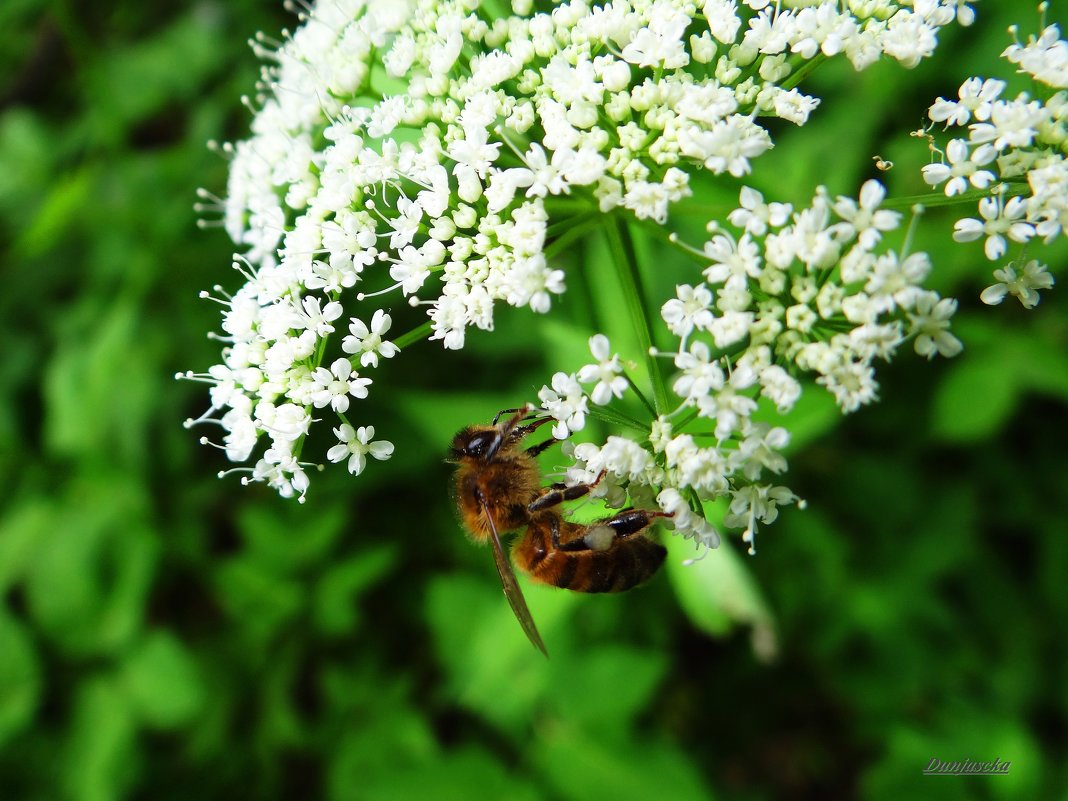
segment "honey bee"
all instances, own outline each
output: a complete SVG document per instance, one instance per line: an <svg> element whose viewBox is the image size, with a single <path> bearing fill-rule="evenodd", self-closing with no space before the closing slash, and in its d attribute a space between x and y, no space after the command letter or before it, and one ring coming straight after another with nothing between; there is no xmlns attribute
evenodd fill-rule
<svg viewBox="0 0 1068 801"><path fill-rule="evenodd" d="M647 580L659 569L666 555L665 548L642 535L654 518L672 516L664 512L629 508L587 525L566 521L558 509L561 503L587 495L604 477L604 471L593 483L543 485L535 457L556 441L551 439L523 449L522 440L553 418L531 418L532 406L500 411L491 424L465 427L453 438L450 460L458 464L455 488L460 517L470 537L479 544L489 540L505 595L530 642L547 656L547 650L530 613L500 539L500 534L524 529L511 548L512 562L524 573L537 582L581 592L617 592L627 590ZM498 422L505 414L512 414L502 424Z"/></svg>

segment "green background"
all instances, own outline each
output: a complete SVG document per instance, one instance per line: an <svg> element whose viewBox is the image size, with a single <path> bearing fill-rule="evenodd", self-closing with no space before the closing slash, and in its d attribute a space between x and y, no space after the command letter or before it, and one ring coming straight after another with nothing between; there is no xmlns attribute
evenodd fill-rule
<svg viewBox="0 0 1068 801"><path fill-rule="evenodd" d="M196 294L216 283L237 286L225 235L195 228L195 187L223 191L226 165L204 142L244 136L249 117L237 98L252 91L259 67L244 41L297 23L274 2L135 3L3 1L0 24L0 799L21 801L139 799L620 799L1055 799L1068 787L1068 503L1065 416L1068 397L1068 290L1055 287L1031 313L1014 302L986 308L976 300L991 271L978 244L954 246L947 214L929 213L919 237L937 264L932 286L963 299L955 328L967 349L954 361L929 363L906 350L881 373L881 402L845 419L814 389L787 423L795 434L787 483L809 502L759 534L755 559L733 541L690 569L678 566L690 548L672 542L672 568L642 589L613 598L531 589L528 598L553 657L547 662L528 645L501 597L490 555L465 541L453 516L444 451L454 430L531 397L552 371L581 365L589 332L621 325L603 249L594 244L567 263L570 290L546 319L502 308L495 334L474 333L459 354L423 342L379 370L365 417L398 451L355 480L338 466L315 475L305 506L214 475L228 464L180 423L207 406L204 388L171 377L216 362L218 309ZM808 127L776 126L776 149L757 164L751 183L771 196L805 203L816 183L854 194L879 154L897 164L885 177L895 195L918 193L925 146L902 133L920 126L926 106L972 74L1008 73L997 60L1013 3L979 3L982 25L945 34L940 57L910 72L887 63L857 76L846 64L823 67L807 87L825 100ZM1007 777L924 777L931 758L1012 762ZM641 241L648 283L657 291L693 276L651 241ZM701 198L723 213L738 185L707 183ZM1031 11L1017 10L1025 32L1037 25ZM1058 274L1064 248L1047 258Z"/></svg>

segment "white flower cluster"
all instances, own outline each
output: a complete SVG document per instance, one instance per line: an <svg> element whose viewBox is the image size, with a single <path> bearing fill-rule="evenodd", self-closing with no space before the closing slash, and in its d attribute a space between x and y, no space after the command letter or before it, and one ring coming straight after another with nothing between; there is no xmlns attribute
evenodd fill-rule
<svg viewBox="0 0 1068 801"><path fill-rule="evenodd" d="M236 263L247 282L234 294L218 298L225 306L223 363L196 377L213 385L207 419L222 423L227 457L247 461L261 436L271 443L250 474L289 495L306 491L307 477L298 458L315 409L329 408L341 421L330 460L361 450L385 459L388 449L372 447L346 417L367 394L371 380L357 372L395 354L398 345L382 339L393 319L376 305L383 295L424 307L430 321L410 324L397 340L402 346L428 335L450 349L462 348L469 327L490 331L498 301L544 313L564 287L563 272L550 266L552 239L576 223L619 208L641 219L665 222L670 204L688 196L693 169L742 176L773 143L757 117L778 117L802 125L818 101L797 91L806 61L843 54L858 70L885 56L911 67L933 51L940 27L971 14L961 0L866 0L860 3L747 0L617 0L597 5L581 0L557 4L550 13L533 13L532 0L512 0L510 12L474 0L332 0L311 6L298 29L277 46L256 45L271 66L265 69L250 139L222 148L231 158L227 197L218 203L226 230L242 251ZM330 336L345 319L352 334L338 351ZM363 459L349 458L350 470L362 469Z"/></svg>
<svg viewBox="0 0 1068 801"><path fill-rule="evenodd" d="M768 203L755 189L743 188L739 207L728 216L733 231L712 226L710 239L701 250L688 249L701 260L703 282L677 286L676 297L663 304L660 318L679 344L673 355L672 408L662 408L636 441L613 435L601 447L587 442L573 448L577 465L568 471L570 480L592 482L603 470L608 472L594 492L613 505L654 501L671 514L677 530L709 546L719 538L701 514L705 502L729 497L728 527L740 527L751 548L757 524L773 522L780 506L798 500L789 489L769 482L769 474L782 473L787 463L780 452L790 439L786 429L752 419L762 405L789 412L803 392L798 378L808 373L831 393L844 413L876 399L875 361L890 359L901 344L910 339L916 352L927 357L957 355L962 345L947 329L957 302L920 287L932 267L925 253L899 252L885 246L883 235L900 227L901 214L879 208L886 190L876 181L868 181L857 199L831 198L820 188L809 207L796 211L786 204ZM561 438L583 427L591 407L606 405L632 387L607 339L598 334L589 343L596 361L572 374L558 373L540 393L543 408L558 421L553 433Z"/></svg>
<svg viewBox="0 0 1068 801"><path fill-rule="evenodd" d="M1006 81L971 77L961 86L956 100L938 99L929 109L929 119L950 129L968 129L949 141L937 162L923 168L923 179L932 186L944 185L945 194L951 197L975 189L987 193L978 202L979 217L958 220L953 238L960 243L984 239L984 253L990 261L1000 261L1009 251L1010 241L1019 244L1019 255L993 273L998 282L981 292L982 301L996 305L1011 293L1028 309L1039 303L1038 290L1051 287L1055 281L1041 262L1024 257L1028 243L1037 238L1047 245L1062 234L1068 223L1068 43L1061 39L1057 26L1051 25L1036 39L1011 45L1002 56L1034 80L1039 97L1022 92L1012 99L1003 98Z"/></svg>

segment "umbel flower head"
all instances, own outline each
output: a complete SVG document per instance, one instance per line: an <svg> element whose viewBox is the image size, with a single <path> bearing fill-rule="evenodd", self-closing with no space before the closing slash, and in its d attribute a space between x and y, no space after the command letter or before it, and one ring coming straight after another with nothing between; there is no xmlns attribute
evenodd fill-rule
<svg viewBox="0 0 1068 801"><path fill-rule="evenodd" d="M1058 26L1052 24L1023 44L1014 42L1001 55L1031 80L1032 92L1020 92L1014 97L1004 97L1007 83L1001 79L971 77L962 84L954 101L940 98L930 107L929 118L954 134L943 150L931 145L938 159L923 169L923 177L930 186L944 186L945 195L952 197L970 190L986 190L978 202L978 216L958 219L953 236L960 243L982 241L984 255L991 261L1002 261L1013 247L1017 255L992 273L998 281L981 292L981 301L992 305L1001 303L1007 295L1014 295L1025 308L1033 308L1040 300L1038 290L1052 287L1054 280L1040 260L1024 257L1032 240L1047 245L1062 235L1068 223L1068 45L1061 37Z"/></svg>
<svg viewBox="0 0 1068 801"><path fill-rule="evenodd" d="M324 455L357 473L393 452L363 411L365 397L385 389L374 375L383 359L404 359L404 349L426 336L448 350L461 349L471 328L491 331L498 303L547 314L567 284L554 256L571 235L593 227L615 231L618 260L636 270L627 226L665 227L672 207L689 197L698 171L740 180L774 143L762 120L775 117L802 126L820 102L797 89L811 62L841 57L860 70L885 57L910 68L934 51L941 27L972 14L961 0L876 0L866 3L657 0L482 3L477 0L333 0L312 6L295 31L277 46L256 45L265 66L250 139L224 147L231 163L222 221L239 250L234 263L246 282L223 302L222 362L196 377L210 383L211 407L201 420L221 423L228 459L257 462L244 475L302 499L309 485L301 450L312 424L330 425L338 440ZM745 187L728 226L712 221L704 244L672 243L694 259L693 277L669 297L635 305L663 313L645 321L678 341L672 353L617 354L603 334L589 340L593 363L551 377L539 396L559 438L577 432L593 411L616 421L608 407L630 392L640 395L650 415L601 445L578 443L572 479L609 472L600 489L615 503L629 496L673 513L676 529L708 545L716 542L702 505L718 497L729 500L728 524L752 533L796 497L764 478L782 472L787 430L752 419L762 404L788 411L802 391L798 376L809 372L848 412L875 398L874 364L910 338L922 355L952 354L961 347L947 330L954 305L919 287L931 266L923 254L893 249L884 238L900 225L900 215L880 208L885 190L873 181L854 199L817 192L809 208L796 210ZM410 330L394 331L405 304L424 310L425 320ZM635 359L647 362L645 393L627 371Z"/></svg>

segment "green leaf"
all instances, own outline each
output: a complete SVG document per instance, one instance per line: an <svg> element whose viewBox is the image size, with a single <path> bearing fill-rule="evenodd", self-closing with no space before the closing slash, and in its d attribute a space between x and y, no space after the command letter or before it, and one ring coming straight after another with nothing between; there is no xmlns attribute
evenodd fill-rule
<svg viewBox="0 0 1068 801"><path fill-rule="evenodd" d="M240 624L240 632L261 648L284 625L294 620L304 604L304 588L299 582L270 574L246 558L235 558L220 566L215 575L215 583L219 598L232 620Z"/></svg>
<svg viewBox="0 0 1068 801"><path fill-rule="evenodd" d="M434 734L425 718L408 707L387 688L384 692L379 689L380 708L373 708L370 715L364 708L359 710L362 719L373 721L373 725L347 727L330 754L327 777L328 799L339 801L362 798L367 786L376 784L381 776L381 787L388 787L389 777L408 772L413 766L426 764L436 759L439 752ZM376 689L381 681L381 677L376 677Z"/></svg>
<svg viewBox="0 0 1068 801"><path fill-rule="evenodd" d="M561 723L545 726L543 735L531 744L536 761L561 797L570 801L589 801L593 799L610 799L614 801L649 801L653 799L670 799L674 801L706 801L712 797L702 780L699 773L682 752L671 746L655 742L609 742L584 730Z"/></svg>
<svg viewBox="0 0 1068 801"><path fill-rule="evenodd" d="M168 631L156 631L148 634L137 644L123 664L121 675L132 711L147 725L162 729L174 728L189 722L201 708L205 692L194 658L181 641Z"/></svg>
<svg viewBox="0 0 1068 801"><path fill-rule="evenodd" d="M694 544L679 537L668 537L667 544L669 553L666 562L667 571L680 605L695 626L715 637L723 637L737 624L751 625L753 649L763 659L773 658L777 648L774 620L751 570L730 542L723 541L717 549L708 551L697 561L685 564L695 556Z"/></svg>
<svg viewBox="0 0 1068 801"><path fill-rule="evenodd" d="M563 658L552 658L550 663L552 691L549 695L549 701L560 717L574 724L586 726L590 729L621 733L629 730L633 718L642 711L662 679L668 667L666 656L661 653L641 650L629 646L608 644L596 646L581 646Z"/></svg>
<svg viewBox="0 0 1068 801"><path fill-rule="evenodd" d="M319 508L278 502L264 505L251 503L243 504L238 515L238 526L247 544L247 558L260 564L266 570L282 575L293 574L309 565L322 561L345 528L346 510L340 506L326 506Z"/></svg>
<svg viewBox="0 0 1068 801"><path fill-rule="evenodd" d="M1009 333L1002 332L1000 342L1005 355L991 353L991 358L1011 367L1022 388L1053 395L1068 400L1068 355L1063 333L1052 323L1044 326L1045 318L1035 322L1028 330Z"/></svg>
<svg viewBox="0 0 1068 801"><path fill-rule="evenodd" d="M318 629L324 633L336 636L351 633L356 627L360 618L359 599L362 594L376 584L395 567L398 556L398 549L394 544L378 546L354 556L328 569L316 583L313 591L312 614Z"/></svg>
<svg viewBox="0 0 1068 801"><path fill-rule="evenodd" d="M57 504L54 528L41 534L34 560L27 567L25 589L30 616L59 647L69 653L82 655L112 653L121 649L136 636L143 620L146 600L154 574L160 543L144 522L143 497L129 477L101 474L90 480L73 483Z"/></svg>
<svg viewBox="0 0 1068 801"><path fill-rule="evenodd" d="M55 182L53 172L57 155L53 134L41 117L21 106L9 106L0 117L0 217L11 232L23 231L30 226L43 196L54 194L56 190L49 190L50 179Z"/></svg>
<svg viewBox="0 0 1068 801"><path fill-rule="evenodd" d="M360 788L358 797L372 801L425 801L429 798L440 801L533 801L541 797L534 788L516 776L483 750L467 747L426 763L374 776Z"/></svg>
<svg viewBox="0 0 1068 801"><path fill-rule="evenodd" d="M483 578L467 576L439 577L427 589L427 617L441 661L448 671L448 687L456 701L503 728L515 730L528 720L535 703L547 690L549 677L544 657L530 644L515 618L495 576ZM553 633L575 601L574 594L533 585L519 578L532 615L552 656L554 643Z"/></svg>
<svg viewBox="0 0 1068 801"><path fill-rule="evenodd" d="M55 245L56 241L62 239L64 231L75 227L86 206L91 203L90 197L93 191L98 189L97 172L95 166L87 166L72 172L65 181L54 183L35 213L30 224L21 231L14 245L15 252L23 259L42 255Z"/></svg>
<svg viewBox="0 0 1068 801"><path fill-rule="evenodd" d="M136 728L127 699L112 677L98 676L80 684L77 691L66 754L62 767L65 773L66 797L78 801L114 801L124 796L126 790L132 783L137 762Z"/></svg>
<svg viewBox="0 0 1068 801"><path fill-rule="evenodd" d="M922 728L910 723L895 723L887 733L885 753L864 772L862 796L873 801L895 801L899 798L936 798L931 787L938 786L937 797L965 801L976 798L1011 799L1029 799L1042 797L1043 761L1039 747L1023 723L1001 713L980 711L951 702L937 708L940 713L937 719ZM991 762L995 759L1010 763L1008 774L985 776L926 776L921 772L935 759L948 762L960 761Z"/></svg>
<svg viewBox="0 0 1068 801"><path fill-rule="evenodd" d="M92 103L98 134L103 137L180 101L193 98L194 92L219 65L226 51L220 41L221 31L214 15L193 13L179 19L163 31L134 44L109 51L95 62L89 71L87 87Z"/></svg>
<svg viewBox="0 0 1068 801"><path fill-rule="evenodd" d="M41 687L40 667L35 649L25 629L14 619L0 610L0 748L8 740L26 727L32 719L38 704Z"/></svg>
<svg viewBox="0 0 1068 801"><path fill-rule="evenodd" d="M44 498L30 497L21 504L13 505L9 512L0 523L0 593L21 579L24 572L35 558L40 545L56 525L56 512L53 501Z"/></svg>
<svg viewBox="0 0 1068 801"><path fill-rule="evenodd" d="M932 408L931 430L942 439L959 442L975 441L987 438L1000 429L1011 414L1019 398L1019 388L1014 371L1002 361L990 357L994 354L970 353L955 363L937 389Z"/></svg>
<svg viewBox="0 0 1068 801"><path fill-rule="evenodd" d="M59 455L127 465L144 455L146 421L153 407L153 388L159 377L141 367L152 359L139 333L142 309L132 297L113 299L87 332L79 325L71 325L45 369L46 442L49 450Z"/></svg>

